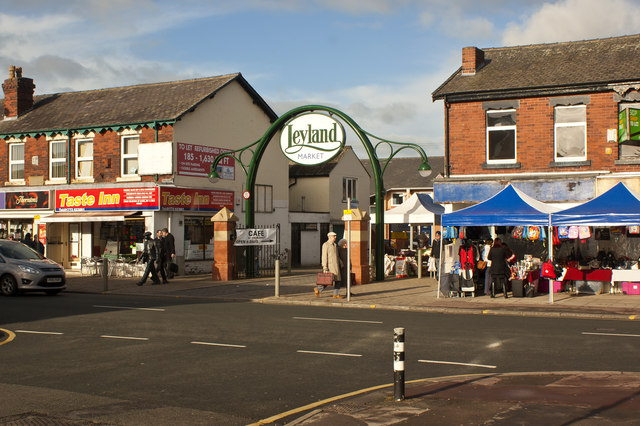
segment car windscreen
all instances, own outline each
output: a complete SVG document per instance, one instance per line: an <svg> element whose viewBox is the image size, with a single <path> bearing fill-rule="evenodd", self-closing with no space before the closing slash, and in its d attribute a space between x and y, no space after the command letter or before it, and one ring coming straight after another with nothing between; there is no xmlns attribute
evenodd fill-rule
<svg viewBox="0 0 640 426"><path fill-rule="evenodd" d="M5 257L15 259L32 260L30 259L38 260L42 257L36 252L30 248L22 244L0 244L0 254Z"/></svg>

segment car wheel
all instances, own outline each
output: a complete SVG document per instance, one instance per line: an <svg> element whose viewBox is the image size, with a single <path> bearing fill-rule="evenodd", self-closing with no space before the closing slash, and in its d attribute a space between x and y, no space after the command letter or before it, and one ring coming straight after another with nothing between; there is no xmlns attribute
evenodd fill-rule
<svg viewBox="0 0 640 426"><path fill-rule="evenodd" d="M5 275L0 278L0 290L3 294L7 296L11 296L16 295L18 291L17 283L14 277L10 275Z"/></svg>
<svg viewBox="0 0 640 426"><path fill-rule="evenodd" d="M46 290L45 293L50 296L54 296L58 294L61 291L59 290Z"/></svg>

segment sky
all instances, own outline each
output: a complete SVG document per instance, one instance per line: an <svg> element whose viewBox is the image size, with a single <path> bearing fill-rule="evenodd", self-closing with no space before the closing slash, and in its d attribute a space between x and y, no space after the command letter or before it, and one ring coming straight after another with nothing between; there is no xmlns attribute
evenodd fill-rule
<svg viewBox="0 0 640 426"><path fill-rule="evenodd" d="M272 0L0 0L0 81L7 79L9 65L23 67L23 76L35 79L36 95L214 76L239 72L279 115L301 105L316 104L331 106L345 112L365 130L383 139L419 144L430 157L444 155L443 101L432 102L431 93L461 66L461 48L468 46L486 48L591 39L638 33L636 16L640 16L640 0ZM366 157L360 143L349 137L347 141L362 158ZM383 159L389 153L383 145L377 155Z"/></svg>

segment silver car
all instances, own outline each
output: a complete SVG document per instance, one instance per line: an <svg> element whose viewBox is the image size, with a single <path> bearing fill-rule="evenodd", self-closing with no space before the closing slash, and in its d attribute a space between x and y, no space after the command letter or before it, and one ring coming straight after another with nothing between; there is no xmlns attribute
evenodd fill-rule
<svg viewBox="0 0 640 426"><path fill-rule="evenodd" d="M10 240L0 240L0 290L4 295L11 296L20 292L33 291L43 291L49 295L54 295L65 289L66 276L62 267L57 263L45 258L29 247L19 242Z"/></svg>

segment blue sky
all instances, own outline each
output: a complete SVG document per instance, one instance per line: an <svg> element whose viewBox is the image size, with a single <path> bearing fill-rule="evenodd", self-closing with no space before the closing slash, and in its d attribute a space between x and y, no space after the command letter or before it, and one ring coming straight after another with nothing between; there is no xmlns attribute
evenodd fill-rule
<svg viewBox="0 0 640 426"><path fill-rule="evenodd" d="M22 66L24 76L34 78L37 94L82 90L202 77L240 72L277 113L283 113L293 107L309 104L325 104L344 111L369 132L388 139L421 144L428 155L443 155L443 107L441 102L432 102L430 94L460 66L462 46L476 46L482 48L600 38L634 33L640 13L640 0L562 0L558 1L512 0L214 0L23 0L19 2L0 0L0 81L7 77L9 65Z"/></svg>

